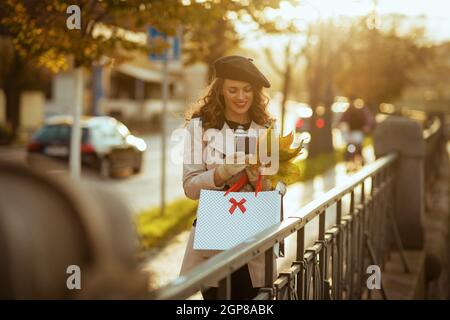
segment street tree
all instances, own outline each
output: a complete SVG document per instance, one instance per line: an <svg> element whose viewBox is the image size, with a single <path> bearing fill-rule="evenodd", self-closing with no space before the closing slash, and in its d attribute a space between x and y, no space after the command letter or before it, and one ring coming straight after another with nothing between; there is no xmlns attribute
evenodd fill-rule
<svg viewBox="0 0 450 320"><path fill-rule="evenodd" d="M0 88L4 88L6 107L6 114L7 124L5 128L6 134L6 140L0 143L10 142L17 138L17 128L20 118L19 108L20 102L20 94L25 90L36 90L45 91L50 84L50 71L38 67L19 54L14 48L11 38L0 37Z"/></svg>
<svg viewBox="0 0 450 320"><path fill-rule="evenodd" d="M335 85L336 69L340 61L340 57L343 47L346 42L347 33L342 33L331 18L327 20L320 20L316 23L309 26L307 33L307 40L304 52L304 57L306 61L305 74L308 97L308 103L312 109L313 113L310 119L310 129L311 139L308 149L308 155L312 157L325 153L330 153L334 151L332 140L332 112L331 108L336 96L336 89Z"/></svg>
<svg viewBox="0 0 450 320"><path fill-rule="evenodd" d="M286 108L287 101L291 92L292 86L292 78L293 78L295 69L303 53L302 49L294 50L292 47L294 41L290 38L284 48L284 59L274 58L272 50L266 47L264 51L268 61L272 68L282 79L282 92L280 128L282 134L284 131L284 124ZM284 61L284 64L279 63L280 60Z"/></svg>
<svg viewBox="0 0 450 320"><path fill-rule="evenodd" d="M190 64L198 61L204 62L208 67L208 81L213 77L213 64L215 60L231 52L238 47L244 38L250 36L247 34L239 34L237 27L237 23L241 22L255 26L258 31L267 34L279 34L293 31L295 28L292 23L279 24L276 19L267 19L266 10L271 9L277 9L279 6L279 0L261 0L245 1L223 0L221 1L210 1L205 9L206 14L199 13L199 17L200 21L192 28L186 30L184 37L184 49L186 56L186 64ZM293 3L298 0L288 0Z"/></svg>
<svg viewBox="0 0 450 320"><path fill-rule="evenodd" d="M433 45L428 48L432 51L432 57L426 65L418 68L412 73L410 82L406 87L401 98L397 102L418 109L422 109L428 112L448 112L450 101L450 41L445 42Z"/></svg>
<svg viewBox="0 0 450 320"><path fill-rule="evenodd" d="M413 74L417 68L426 65L432 55L432 51L424 40L424 28L418 21L412 21L400 16L389 16L383 17L383 25L375 25L370 23L370 15L356 22L354 31L347 40L345 48L341 54L342 58L337 70L336 83L341 93L348 97L360 97L376 113L381 102L392 102L400 96L407 85L411 83ZM405 31L405 24L410 24L414 25Z"/></svg>
<svg viewBox="0 0 450 320"><path fill-rule="evenodd" d="M319 23L311 28L308 34L309 42L306 51L306 77L308 85L309 103L314 112L311 118L311 141L308 151L311 156L332 151L332 112L331 107L337 95L345 96L350 99L361 98L376 113L381 102L392 102L401 95L407 85L411 82L413 73L418 67L426 65L432 55L432 51L424 40L424 27L417 21L406 21L404 17L398 16L375 17L373 11L366 16L353 20L342 20L339 26L334 25L331 21Z"/></svg>

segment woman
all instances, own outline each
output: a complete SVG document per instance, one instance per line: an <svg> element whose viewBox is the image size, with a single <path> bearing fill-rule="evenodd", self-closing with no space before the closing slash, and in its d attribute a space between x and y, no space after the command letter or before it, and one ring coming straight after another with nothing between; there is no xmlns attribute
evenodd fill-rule
<svg viewBox="0 0 450 320"><path fill-rule="evenodd" d="M187 127L192 141L185 148L185 154L191 155L195 153L195 145L201 145L202 156L205 150L219 154L221 159L235 158L235 154L225 149L223 141L203 139L202 135L195 135L195 131L201 129L203 133L209 129L220 130L225 137L225 131L232 129L248 130L250 128L256 130L267 128L273 122L266 110L268 100L262 92L263 87L270 87L270 83L249 59L239 56L227 56L217 60L214 65L216 77L212 82L207 93L196 110L187 116L188 123ZM228 160L215 163L207 162L203 156L200 163L184 162L183 171L183 185L185 193L190 199L199 199L200 189L221 190L226 190L244 174L248 175L249 183L240 191L253 191L257 180L257 173L245 163L228 164ZM264 286L264 255L260 255L238 270L231 277L231 299L251 299L256 296L260 287ZM180 273L181 276L219 252L218 250L193 250L193 244L196 221L194 224L188 242ZM208 289L201 292L205 299L217 299L217 282ZM270 182L263 177L262 190L271 190ZM276 265L274 257L274 274L276 277Z"/></svg>

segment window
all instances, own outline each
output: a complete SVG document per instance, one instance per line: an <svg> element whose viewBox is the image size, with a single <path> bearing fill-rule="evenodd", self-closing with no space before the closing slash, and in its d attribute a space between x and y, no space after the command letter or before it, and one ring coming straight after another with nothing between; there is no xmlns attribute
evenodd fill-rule
<svg viewBox="0 0 450 320"><path fill-rule="evenodd" d="M135 93L134 78L119 72L113 72L111 75L111 83L110 98L115 99L135 99Z"/></svg>
<svg viewBox="0 0 450 320"><path fill-rule="evenodd" d="M56 126L52 126L46 126L42 128L36 133L35 138L40 141L44 142L48 142L53 140L56 138L57 134L57 130Z"/></svg>
<svg viewBox="0 0 450 320"><path fill-rule="evenodd" d="M57 142L70 143L71 135L71 126L67 125L49 125L42 128L36 133L35 138L40 141L48 143L51 142ZM82 137L82 143L86 143L89 139L89 133L88 128L83 128L81 133Z"/></svg>

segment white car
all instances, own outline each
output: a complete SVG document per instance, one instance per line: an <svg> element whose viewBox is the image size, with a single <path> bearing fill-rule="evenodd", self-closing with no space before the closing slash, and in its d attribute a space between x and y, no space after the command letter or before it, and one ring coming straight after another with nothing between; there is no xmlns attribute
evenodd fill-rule
<svg viewBox="0 0 450 320"><path fill-rule="evenodd" d="M114 118L105 116L98 117L83 117L81 120L82 134L81 149L81 158L83 164L90 165L98 168L103 176L109 176L125 168L130 169L136 173L142 170L143 154L147 147L144 140L131 134L126 126ZM55 116L47 120L42 128L39 129L33 136L27 147L28 154L38 153L50 157L69 160L71 128L73 120L71 116Z"/></svg>

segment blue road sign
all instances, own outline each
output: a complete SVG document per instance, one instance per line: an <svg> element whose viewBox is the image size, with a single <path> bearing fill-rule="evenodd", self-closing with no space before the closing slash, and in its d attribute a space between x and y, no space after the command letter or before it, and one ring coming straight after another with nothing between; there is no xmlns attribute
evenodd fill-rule
<svg viewBox="0 0 450 320"><path fill-rule="evenodd" d="M158 61L167 60L172 61L179 60L180 58L181 47L180 42L180 37L178 33L176 36L171 36L169 37L152 27L148 27L148 34L150 43L151 43L159 38L161 38L169 44L171 48L164 50L166 51L162 54L151 53L149 56L149 60Z"/></svg>

